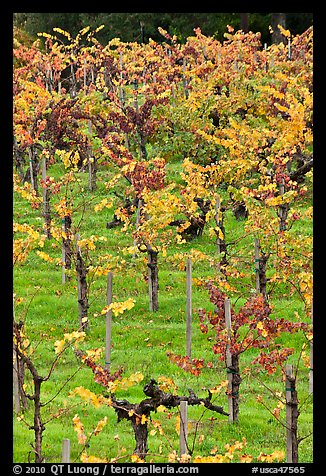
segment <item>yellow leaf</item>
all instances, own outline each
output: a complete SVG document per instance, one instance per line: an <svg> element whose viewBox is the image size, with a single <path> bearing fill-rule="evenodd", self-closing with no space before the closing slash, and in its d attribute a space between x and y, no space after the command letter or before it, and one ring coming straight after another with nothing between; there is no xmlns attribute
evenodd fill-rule
<svg viewBox="0 0 326 476"><path fill-rule="evenodd" d="M178 455L176 451L174 449L168 456L168 462L170 463L174 463L178 462Z"/></svg>
<svg viewBox="0 0 326 476"><path fill-rule="evenodd" d="M80 458L82 463L106 463L109 461L106 459L102 459L95 456L89 455L85 454L87 453L82 453L81 457Z"/></svg>
<svg viewBox="0 0 326 476"><path fill-rule="evenodd" d="M198 443L201 444L203 441L205 437L202 433L199 437Z"/></svg>
<svg viewBox="0 0 326 476"><path fill-rule="evenodd" d="M99 407L105 403L105 399L101 395L97 396L96 394L85 388L81 386L74 388L74 390L70 393L70 397L76 394L82 398L84 400L89 403L91 403L94 407L98 408Z"/></svg>
<svg viewBox="0 0 326 476"><path fill-rule="evenodd" d="M209 391L213 394L218 393L224 388L228 385L228 380L225 380L223 381L218 385L214 387L209 389Z"/></svg>
<svg viewBox="0 0 326 476"><path fill-rule="evenodd" d="M54 345L55 349L55 353L57 354L61 353L64 347L65 343L65 341L63 340L58 340L56 341L55 341Z"/></svg>
<svg viewBox="0 0 326 476"><path fill-rule="evenodd" d="M85 444L85 443L87 440L87 438L85 434L84 433L84 427L77 413L73 418L72 421L74 426L74 430L77 432L78 442L80 444Z"/></svg>
<svg viewBox="0 0 326 476"><path fill-rule="evenodd" d="M104 208L112 208L113 204L114 203L106 198L99 203L94 206L94 211L99 212L97 211L101 211Z"/></svg>
<svg viewBox="0 0 326 476"><path fill-rule="evenodd" d="M132 454L134 455L131 455L131 462L136 463L144 463L145 461L137 455L136 454Z"/></svg>
<svg viewBox="0 0 326 476"><path fill-rule="evenodd" d="M135 300L131 298L130 297L127 301L121 302L114 302L102 309L101 314L105 314L110 310L112 310L113 314L116 316L120 314L123 314L125 310L129 310L133 308L135 304Z"/></svg>
<svg viewBox="0 0 326 476"><path fill-rule="evenodd" d="M148 420L148 418L143 414L142 413L141 420L141 424L145 424Z"/></svg>
<svg viewBox="0 0 326 476"><path fill-rule="evenodd" d="M94 431L94 436L97 436L103 429L107 422L107 418L105 415L104 419L103 419L98 422L96 427Z"/></svg>

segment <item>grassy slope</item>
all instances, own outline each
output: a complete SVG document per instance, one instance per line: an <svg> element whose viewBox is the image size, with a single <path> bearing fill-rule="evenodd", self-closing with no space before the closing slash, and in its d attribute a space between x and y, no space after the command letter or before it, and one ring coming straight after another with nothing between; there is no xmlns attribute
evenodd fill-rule
<svg viewBox="0 0 326 476"><path fill-rule="evenodd" d="M150 378L171 377L177 386L179 394L186 393L189 386L199 395L207 396L205 389L216 385L226 378L225 369L210 349L215 338L212 334L204 335L199 331L197 312L194 312L192 357L203 358L213 362L213 368L204 370L198 378L184 372L168 361L166 351L185 354L185 274L161 258L159 264L159 313L148 312L147 286L141 274L147 271L142 256L134 262L128 258L128 271L114 275L113 299L119 301L131 297L136 300L135 307L120 317L114 318L112 360L113 372L123 365L125 376L137 371L144 373L144 382L117 395L135 402L143 398L142 387ZM25 263L14 270L14 292L24 300L16 309L17 320L25 315L26 307L34 294L25 319L26 333L33 347L38 344L35 354L35 362L41 376L46 374L54 357L54 341L62 338L64 332L73 332L78 326L78 316L75 280L61 284L61 269L45 262L32 252ZM82 404L78 398L69 398L69 392L80 385L100 394L104 388L94 383L90 369L82 368L67 384L52 403L43 408L44 421L50 419L59 409L67 408L67 412L48 423L44 436L43 452L47 462L60 462L62 438L71 438L71 461L77 459L81 449L72 425L72 418L77 412L84 424L86 433L92 431L98 421L106 415L109 422L102 432L91 440L87 453L109 459L118 455L132 454L134 447L133 433L128 422L123 421L118 424L114 411L104 407L96 408ZM240 421L235 425L228 424L226 417L195 407L189 408L189 420L193 423L189 435L190 445L196 435L195 454L208 455L214 446L224 454L224 445L245 437L247 441L246 453L256 456L261 452L270 453L275 450L285 450L285 429L255 400L258 394L264 395L264 401L273 409L277 403L258 381L245 379L241 384ZM115 254L117 247L131 246L131 238L117 230L106 230L105 223L112 218L112 211L107 210L96 214L89 205L81 229L82 237L94 234L107 236L108 240L102 249ZM105 330L105 316L91 317L105 306L106 278L100 277L92 284L90 303L91 330L81 348L92 349L104 346ZM165 455L178 448L178 437L175 427L177 410L169 420L162 412L151 416L161 422L166 436L155 435L149 437L149 447L154 461L166 461ZM42 388L43 402L50 400L80 364L69 349L60 361L51 378ZM308 370L300 365L298 384L300 403L306 401L299 419L299 435L303 436L311 432L312 406L308 394ZM14 420L14 461L26 463L34 434L20 421ZM276 312L284 318L292 319L296 310L302 315L302 303L294 296L290 297L286 293L277 295L273 302ZM34 211L19 197L15 197L15 220L42 227L39 211ZM195 248L210 254L215 252L215 244L204 231L203 237L183 246L188 250ZM194 285L193 294L193 307L213 308L206 291ZM312 462L312 438L308 437L299 446L300 462ZM284 345L300 349L305 337L301 335L286 335L279 339ZM284 386L278 375L267 376L262 371L261 378L275 391L282 391ZM214 274L205 262L193 265L193 277L198 278ZM243 225L228 214L227 231L230 236L237 236ZM241 356L242 368L248 367L255 354L252 350ZM45 245L45 251L57 256L61 255L60 247L53 248L53 239ZM215 397L215 402L227 409L227 399L223 391ZM87 188L87 176L81 173L81 180L85 182L85 198L91 198ZM100 181L97 198L104 198L106 191ZM32 421L31 406L23 416L28 423ZM54 165L51 175L58 175L61 171ZM170 168L171 177L179 166L172 164ZM254 287L254 274L251 283L245 283L246 288ZM202 433L205 437L200 444L197 440ZM181 249L171 249L171 254ZM28 374L25 381L31 382Z"/></svg>

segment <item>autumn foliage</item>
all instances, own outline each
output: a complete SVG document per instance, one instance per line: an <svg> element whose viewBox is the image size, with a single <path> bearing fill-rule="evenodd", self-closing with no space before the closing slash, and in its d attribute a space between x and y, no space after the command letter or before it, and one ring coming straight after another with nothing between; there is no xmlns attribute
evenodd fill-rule
<svg viewBox="0 0 326 476"><path fill-rule="evenodd" d="M212 336L208 345L213 357L207 362L201 356L191 357L169 350L166 358L196 378L213 369L215 356L226 371L234 374L233 396L237 401L243 376L239 357L246 352L252 354L251 366L272 376L296 351L280 344L282 336L301 332L311 341L312 274L311 199L313 160L312 28L296 38L280 26L280 31L287 42L263 47L260 33L236 31L229 25L223 43L204 35L199 28L183 43L161 27L162 42L125 43L116 38L103 45L95 38L100 29L83 28L75 37L57 27L52 34L40 33L37 41L26 46L18 37L14 39L13 118L14 193L29 206L40 227L25 222L22 216L14 222L14 263L17 268L26 264L29 253L35 253L50 266L61 269L68 279L77 279L76 290L80 291L82 281L84 294L76 299L79 305L85 300L84 323L110 312L117 318L134 307L136 300L131 297L109 304L91 317L89 299L93 281L112 272L128 274L130 269L148 283L150 308L155 320L159 309L159 270L163 260L174 270L183 271L188 256L197 264L205 263L207 275L192 281L207 292L208 302L196 310L197 324L203 335ZM70 394L98 407L105 405L130 422L136 439L136 448L129 461L144 462L148 450L146 437L164 432L159 422L151 417L151 412L177 407L181 400L226 415L210 398L226 387L223 382L210 389L207 397L199 398L191 390L189 396L178 395L152 378L143 390L147 398L136 404L126 399L118 399L115 394L141 382L145 376L139 371L125 376L122 367L112 373L99 363L97 351L83 351L77 345L74 349L78 362L91 369L95 382L105 388L107 395L96 394L80 385ZM179 455L172 451L166 458L172 462L250 462L255 459L245 451L246 440L226 444L224 453L215 448L207 455ZM117 245L114 251L107 248L108 238L97 229L90 233L83 220L86 209L93 215L112 212L112 221L107 223L108 236L115 236L117 228L129 241L128 246ZM89 440L102 432L108 422L105 416L88 435L77 412L72 420L79 444L83 447L80 460L87 463L110 461L98 458L87 451ZM304 315L291 320L283 318L272 300L279 295L296 296L302 301ZM72 344L84 341L86 327L65 334L54 343L56 361ZM280 461L284 455L276 451L269 454L261 453L257 460L263 462ZM264 285L264 293L254 289L255 266L259 266ZM225 299L231 297L231 330L227 333L225 319ZM33 372L34 364L26 349L16 347L21 359ZM198 249L203 237L216 246L214 252ZM260 256L254 260L253 240L260 240ZM229 233L234 219L240 225L235 234ZM83 174L88 174L88 190L82 182ZM232 365L226 363L226 352L231 352ZM43 459L39 441L38 459Z"/></svg>
<svg viewBox="0 0 326 476"><path fill-rule="evenodd" d="M276 344L275 339L285 332L293 333L300 331L308 331L309 327L308 323L300 322L287 321L282 318L271 316L272 310L270 306L266 304L262 296L256 296L249 299L237 312L231 308L231 320L232 324L231 333L231 339L225 332L225 301L226 295L217 288L213 283L209 282L206 286L209 293L209 299L216 306L214 311L207 311L203 309L198 310L201 331L206 334L210 327L216 334L216 341L212 348L213 352L218 355L220 360L225 361L226 349L228 345L232 355L237 356L252 348L263 349L253 363L258 363L269 373L273 373L276 369L276 365L281 365L295 349L281 348Z"/></svg>

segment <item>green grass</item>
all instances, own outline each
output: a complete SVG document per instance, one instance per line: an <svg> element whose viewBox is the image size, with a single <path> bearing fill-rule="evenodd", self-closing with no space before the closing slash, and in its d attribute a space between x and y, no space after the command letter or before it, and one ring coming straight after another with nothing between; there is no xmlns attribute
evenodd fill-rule
<svg viewBox="0 0 326 476"><path fill-rule="evenodd" d="M205 335L200 332L196 308L214 309L203 287L193 286L193 340L192 357L204 359L213 363L213 369L204 369L199 377L186 373L170 362L165 353L170 351L185 355L185 273L159 255L159 310L156 314L149 311L146 282L143 275L147 272L143 254L134 259L125 255L126 269L113 275L113 299L120 302L131 297L136 300L134 308L113 319L111 368L113 372L122 366L126 377L137 371L143 372L144 381L126 391L118 391L117 396L135 403L144 398L142 387L151 378L157 379L161 376L172 378L179 394L186 394L190 387L200 396L207 396L206 389L217 385L226 378L224 365L212 351L215 336L211 333ZM59 361L50 379L42 385L42 402L47 402L66 384L52 402L42 408L43 421L48 421L43 437L43 452L46 462L60 462L62 439L71 439L71 461L78 461L82 446L78 444L72 421L75 414L79 415L87 433L92 431L99 420L107 416L108 421L103 431L91 440L87 453L102 458L125 457L124 462L132 454L135 444L130 423L125 421L118 422L114 410L104 406L97 408L85 404L77 397L68 396L75 387L82 386L98 394L103 393L104 388L94 382L91 370L84 366L71 378L80 363L69 348ZM46 375L55 357L54 342L78 328L77 292L75 278L65 284L61 284L61 269L53 264L46 263L32 251L24 264L14 267L14 292L24 300L15 308L17 320L24 319L26 334L34 350L33 361L40 375ZM271 411L278 403L253 376L243 380L240 390L240 416L238 424L228 424L227 417L196 407L189 407L189 420L192 425L189 434L190 447L194 444L194 455L209 455L214 446L223 454L225 444L246 438L247 444L245 452L256 457L262 452L271 453L276 450L285 450L285 430L257 400L257 395L261 394ZM85 191L80 193L80 202L85 201L87 205L80 229L82 237L94 234L107 236L108 241L101 244L101 251L114 254L132 244L132 237L118 229L107 230L105 225L112 217L112 209L95 213L90 199L94 195L87 191L87 174L79 174ZM79 346L83 349L94 349L105 345L105 316L92 317L106 305L106 276L96 277L92 284L90 294L90 330L85 341ZM149 436L150 459L156 462L166 462L167 454L179 449L179 438L175 429L177 410L173 410L169 419L164 412L153 414L152 418L160 421L165 434ZM299 436L305 436L312 431L312 402L308 395L308 370L300 363L298 374L299 401L304 403L299 419ZM303 317L303 305L296 294L290 295L285 285L276 288L271 298L275 315L292 320L296 311ZM23 422L14 417L14 462L27 462L33 440L33 432ZM14 213L16 222L32 224L42 230L41 210L33 210L19 196L15 196ZM196 249L211 255L215 254L215 244L205 230L203 236L181 247L172 247L168 254ZM296 364L300 349L305 340L301 334L279 336L278 343L296 348L296 355L290 358L290 363ZM237 307L245 301L254 285L254 274L242 280L238 293L231 293L231 299L237 302ZM261 370L259 378L274 391L284 391L284 385L278 372L270 376ZM238 222L228 211L226 221L228 237L238 237L243 232L244 222ZM303 440L299 447L299 462L312 462L312 436ZM193 264L193 278L203 278L214 275L214 269L206 261ZM44 251L56 257L61 257L61 250L52 239L45 243ZM240 356L241 369L249 367L257 352L252 350ZM222 392L213 396L215 403L227 409L227 396ZM178 180L180 165L171 163L168 168L171 180ZM97 202L108 195L103 181L98 181ZM30 402L23 419L31 425L34 416ZM62 171L56 164L50 171L50 175L59 176ZM239 247L250 249L252 238L246 238ZM30 374L26 372L27 391L32 392ZM310 223L305 223L302 232L310 233ZM104 172L98 174L100 179L107 180ZM64 411L59 418L54 418L58 411ZM286 410L282 410L281 417L284 422ZM204 435L204 439L199 443L199 435Z"/></svg>

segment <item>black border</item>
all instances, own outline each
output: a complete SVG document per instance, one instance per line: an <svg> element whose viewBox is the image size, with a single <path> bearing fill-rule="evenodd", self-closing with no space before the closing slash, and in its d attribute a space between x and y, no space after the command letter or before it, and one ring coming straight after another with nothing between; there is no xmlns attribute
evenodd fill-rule
<svg viewBox="0 0 326 476"><path fill-rule="evenodd" d="M12 271L12 220L13 212L12 189L12 65L13 11L8 12L2 9L0 18L1 50L1 62L2 70L0 74L1 90L1 149L2 171L1 175L2 187L2 228L1 232L2 290L2 328L0 334L1 344L1 361L3 370L1 374L1 401L0 412L1 424L0 428L1 454L0 466L4 474L12 474L13 455L12 446L13 439L12 420L12 374L11 370L12 360L12 292L13 288ZM314 333L314 420L313 453L314 463L297 464L306 468L305 474L320 474L319 468L323 461L323 428L321 418L324 413L322 403L322 387L324 383L322 378L323 352L323 347L325 336L322 331L322 324L325 319L321 298L323 290L324 280L322 261L323 226L324 206L323 202L324 190L322 189L324 177L322 173L322 127L323 109L322 102L324 89L322 84L323 78L322 72L324 39L323 34L324 25L322 11L314 11L314 18L314 153L317 158L314 168L314 196L313 200L314 212ZM236 470L236 474L251 474L251 469L255 464L235 464L230 467L228 463L226 471ZM199 474L213 469L214 464L199 464ZM259 467L268 467L287 466L287 464L257 465ZM15 12L27 7L12 4ZM140 5L133 4L137 11L141 9ZM134 11L134 7L128 7L128 11Z"/></svg>

